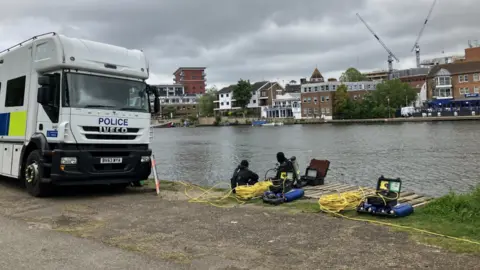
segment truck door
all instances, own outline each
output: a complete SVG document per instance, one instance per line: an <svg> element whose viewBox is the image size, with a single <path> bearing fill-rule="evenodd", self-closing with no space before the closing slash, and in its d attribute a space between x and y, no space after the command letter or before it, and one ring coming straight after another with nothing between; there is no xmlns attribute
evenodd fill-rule
<svg viewBox="0 0 480 270"><path fill-rule="evenodd" d="M36 119L35 124L32 124L36 132L44 134L49 142L54 142L58 140L58 124L60 120L60 104L62 75L60 70L54 72L48 73L48 75L52 75L50 82L52 86L52 101L47 105L38 103L37 100L38 89L40 86L38 83L38 77L46 74L40 74L35 70L35 65L39 64L52 58L56 58L56 54L55 47L51 38L46 40L39 40L34 43L33 60L34 58L31 79L32 93L36 93L31 95L32 111L35 111L35 115L32 115L32 119Z"/></svg>

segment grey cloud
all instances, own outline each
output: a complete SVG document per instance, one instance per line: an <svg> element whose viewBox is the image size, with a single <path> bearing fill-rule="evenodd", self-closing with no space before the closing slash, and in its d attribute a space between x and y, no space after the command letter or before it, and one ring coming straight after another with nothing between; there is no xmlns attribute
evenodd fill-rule
<svg viewBox="0 0 480 270"><path fill-rule="evenodd" d="M128 0L104 1L82 0L58 1L53 0L37 1L20 0L8 2L1 8L7 10L0 19L0 32L5 35L4 31L16 32L11 36L25 38L48 26L70 35L145 50L150 59L152 72L168 77L179 66L207 66L208 82L212 84L234 82L240 78L249 78L253 81L274 78L296 78L309 75L317 64L322 73L337 72L358 64L359 69L385 69L387 54L355 15L358 11L403 63L410 62L414 56L410 51L431 4L431 0L344 0L340 1L242 0L176 0L164 1L146 0L138 1ZM474 0L457 0L453 1L439 1L420 43L423 55L460 50L467 45L467 39L479 39L477 27L480 21ZM25 18L35 18L45 23L34 28L23 23Z"/></svg>

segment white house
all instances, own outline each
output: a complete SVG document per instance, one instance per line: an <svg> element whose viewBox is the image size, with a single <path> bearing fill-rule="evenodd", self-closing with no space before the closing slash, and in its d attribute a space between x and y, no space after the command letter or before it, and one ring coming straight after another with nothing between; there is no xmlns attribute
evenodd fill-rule
<svg viewBox="0 0 480 270"><path fill-rule="evenodd" d="M288 93L281 95L277 95L273 102L273 106L267 106L262 108L261 112L261 116L267 118L289 118L291 117L297 119L301 119L301 93Z"/></svg>
<svg viewBox="0 0 480 270"><path fill-rule="evenodd" d="M252 84L252 96L248 105L247 104L247 108L253 109L268 106L272 104L272 97L275 98L278 94L282 94L284 90L278 83L274 82L263 81ZM213 101L219 105L213 110L222 112L234 110L241 109L241 108L235 105L236 101L233 97L233 90L236 85L231 85L222 89L218 93L217 101Z"/></svg>

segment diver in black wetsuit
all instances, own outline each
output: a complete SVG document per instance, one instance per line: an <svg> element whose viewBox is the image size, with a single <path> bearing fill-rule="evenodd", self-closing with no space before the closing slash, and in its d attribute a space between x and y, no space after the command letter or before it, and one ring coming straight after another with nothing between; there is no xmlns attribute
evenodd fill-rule
<svg viewBox="0 0 480 270"><path fill-rule="evenodd" d="M294 178L295 178L295 169L292 161L286 158L284 152L278 152L276 156L278 164L276 175L272 180L273 185L269 187L269 190L275 193L275 194L279 193L283 193L287 192L292 189L293 183L295 179L290 179L287 178L288 173L292 173Z"/></svg>
<svg viewBox="0 0 480 270"><path fill-rule="evenodd" d="M247 160L242 160L240 164L235 170L233 175L231 179L231 187L234 193L236 192L235 189L237 186L246 185L253 185L258 182L259 176L248 168L249 164Z"/></svg>
<svg viewBox="0 0 480 270"><path fill-rule="evenodd" d="M295 170L293 164L290 160L286 158L284 153L282 152L278 152L276 156L277 160L279 164L277 171L276 177L274 178L279 179L281 178L281 173L284 172L290 172L295 173Z"/></svg>

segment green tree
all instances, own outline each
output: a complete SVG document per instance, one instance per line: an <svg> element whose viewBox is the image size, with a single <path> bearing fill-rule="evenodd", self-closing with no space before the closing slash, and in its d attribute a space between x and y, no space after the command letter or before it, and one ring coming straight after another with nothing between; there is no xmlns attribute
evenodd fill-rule
<svg viewBox="0 0 480 270"><path fill-rule="evenodd" d="M206 90L206 93L199 98L198 103L200 114L202 116L209 117L213 116L214 112L214 102L217 98L217 96L218 90L213 87Z"/></svg>
<svg viewBox="0 0 480 270"><path fill-rule="evenodd" d="M416 100L417 96L417 91L413 88L407 83L402 82L398 79L385 81L377 85L376 90L372 92L373 98L377 104L377 106L381 104L394 110L402 107L409 106L412 102Z"/></svg>
<svg viewBox="0 0 480 270"><path fill-rule="evenodd" d="M337 116L344 116L347 112L347 111L349 104L349 96L347 90L347 86L342 84L337 89L335 93L334 106L334 114Z"/></svg>
<svg viewBox="0 0 480 270"><path fill-rule="evenodd" d="M162 113L163 116L169 118L174 118L176 113L176 108L173 106L165 106Z"/></svg>
<svg viewBox="0 0 480 270"><path fill-rule="evenodd" d="M252 96L252 86L250 83L250 81L246 80L240 79L235 87L234 86L233 93L233 99L235 99L236 105L241 108L242 108L244 118L245 118L246 110Z"/></svg>
<svg viewBox="0 0 480 270"><path fill-rule="evenodd" d="M367 77L360 72L355 68L352 67L348 69L341 75L340 80L342 82L352 82L363 81L367 80Z"/></svg>

